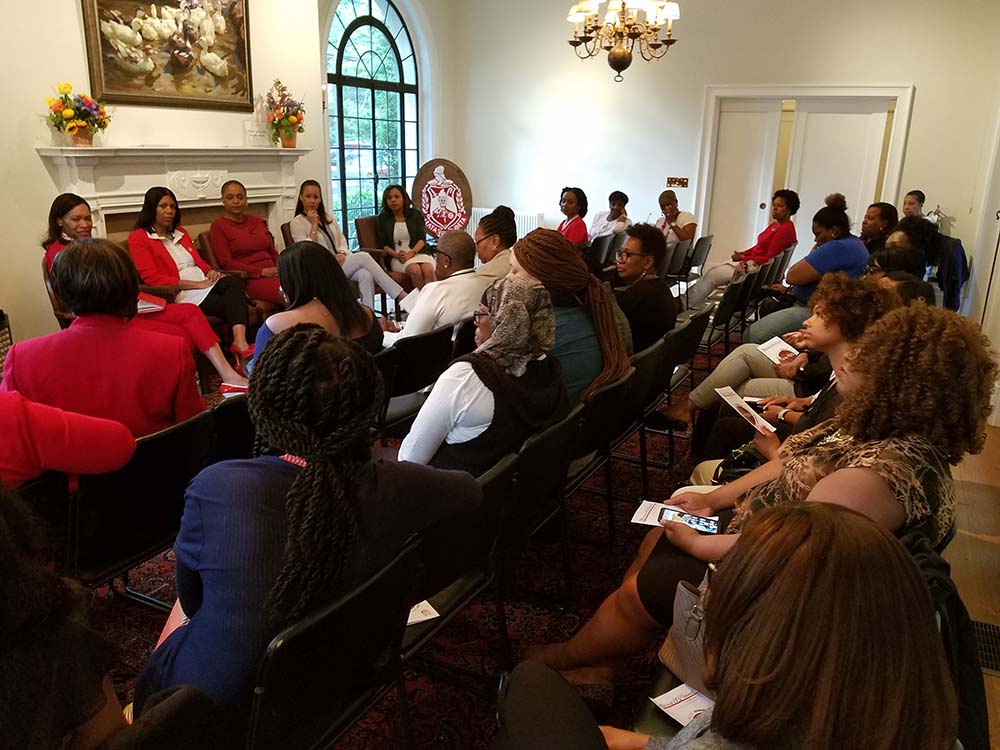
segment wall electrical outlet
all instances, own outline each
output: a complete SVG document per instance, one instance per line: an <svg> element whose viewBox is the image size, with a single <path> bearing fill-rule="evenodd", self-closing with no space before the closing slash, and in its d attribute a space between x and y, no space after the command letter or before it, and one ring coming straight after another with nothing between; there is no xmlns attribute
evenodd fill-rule
<svg viewBox="0 0 1000 750"><path fill-rule="evenodd" d="M689 178L685 177L666 177L666 187L671 188L677 187L678 188L687 188L689 185Z"/></svg>

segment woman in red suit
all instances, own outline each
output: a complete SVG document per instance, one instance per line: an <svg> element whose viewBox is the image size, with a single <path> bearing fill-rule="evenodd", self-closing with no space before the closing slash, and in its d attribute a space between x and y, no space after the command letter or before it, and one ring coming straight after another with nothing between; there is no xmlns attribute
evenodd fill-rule
<svg viewBox="0 0 1000 750"><path fill-rule="evenodd" d="M69 328L57 333L17 343L9 350L4 365L0 391L17 391L28 400L95 417L112 419L125 425L136 438L159 431L203 411L204 406L196 386L192 354L181 338L162 334L129 324L137 309L138 277L126 252L107 240L79 240L55 257L50 278L57 297L77 316Z"/></svg>
<svg viewBox="0 0 1000 750"><path fill-rule="evenodd" d="M253 348L246 340L247 315L246 290L243 281L237 277L224 275L207 264L195 248L188 233L180 226L181 212L174 194L169 188L158 186L148 189L135 228L128 237L128 248L143 283L150 285L175 285L181 290L175 301L197 304L205 314L223 318L232 330L233 340L232 351L244 360L253 355Z"/></svg>
<svg viewBox="0 0 1000 750"><path fill-rule="evenodd" d="M206 357L221 377L223 382L245 386L248 382L246 378L235 371L223 354L218 339L202 312L197 306L188 304L168 304L162 311L145 313L134 318L131 324L182 338ZM45 254L46 267L51 272L54 258L73 241L81 238L88 239L92 236L93 221L89 203L77 194L65 193L56 197L50 208L47 234L42 243Z"/></svg>
<svg viewBox="0 0 1000 750"><path fill-rule="evenodd" d="M0 433L5 437L0 443L0 485L11 490L49 470L75 474L99 474L117 470L130 459L135 449L135 441L128 428L118 422L69 412L53 407L30 402L17 392L0 392Z"/></svg>
<svg viewBox="0 0 1000 750"><path fill-rule="evenodd" d="M560 210L566 217L558 226L557 231L576 245L588 242L588 232L584 219L588 210L588 203L586 195L582 189L574 187L564 187L561 194L560 203Z"/></svg>
<svg viewBox="0 0 1000 750"><path fill-rule="evenodd" d="M246 190L242 183L236 180L230 180L222 185L222 201L225 214L211 223L210 232L211 245L220 267L228 271L243 271L247 273L246 292L252 299L266 301L280 308L285 306L277 276L277 252L265 221L257 216L246 213L247 201Z"/></svg>

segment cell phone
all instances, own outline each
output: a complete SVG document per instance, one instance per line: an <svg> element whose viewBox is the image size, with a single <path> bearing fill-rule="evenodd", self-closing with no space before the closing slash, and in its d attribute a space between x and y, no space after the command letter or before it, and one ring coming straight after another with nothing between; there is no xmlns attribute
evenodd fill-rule
<svg viewBox="0 0 1000 750"><path fill-rule="evenodd" d="M659 521L672 521L682 523L694 529L700 533L707 534L714 534L718 533L718 523L716 519L676 511L669 508L661 508L659 515Z"/></svg>

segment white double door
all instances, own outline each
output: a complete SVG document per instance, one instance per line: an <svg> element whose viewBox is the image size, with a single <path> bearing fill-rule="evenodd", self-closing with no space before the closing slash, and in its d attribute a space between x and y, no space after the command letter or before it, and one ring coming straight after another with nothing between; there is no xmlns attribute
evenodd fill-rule
<svg viewBox="0 0 1000 750"><path fill-rule="evenodd" d="M815 97L797 99L788 147L787 170L780 184L798 193L802 207L794 219L799 243L793 260L805 255L812 247L811 217L824 205L824 197L836 191L846 195L854 234L859 232L864 212L881 191L879 176L889 99L877 97ZM726 260L732 251L754 245L757 234L770 223L770 202L775 178L781 123L782 98L723 98L720 103L710 170L712 179L703 210L704 232L715 236L710 260Z"/></svg>

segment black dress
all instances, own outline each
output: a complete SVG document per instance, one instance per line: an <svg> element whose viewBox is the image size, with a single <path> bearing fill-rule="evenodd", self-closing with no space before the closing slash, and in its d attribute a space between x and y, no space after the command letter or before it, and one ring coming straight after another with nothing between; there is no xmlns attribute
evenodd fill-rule
<svg viewBox="0 0 1000 750"><path fill-rule="evenodd" d="M654 344L675 326L677 314L673 296L669 286L657 276L640 280L629 286L620 288L614 290L616 301L628 320L633 335L634 351L639 352Z"/></svg>

